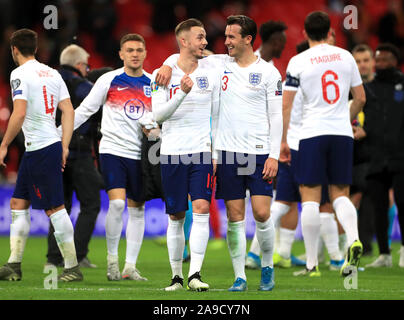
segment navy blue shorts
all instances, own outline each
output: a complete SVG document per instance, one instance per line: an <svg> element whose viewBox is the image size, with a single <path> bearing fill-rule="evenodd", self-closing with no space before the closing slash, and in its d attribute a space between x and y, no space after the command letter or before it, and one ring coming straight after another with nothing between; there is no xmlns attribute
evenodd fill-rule
<svg viewBox="0 0 404 320"><path fill-rule="evenodd" d="M272 197L273 193L273 189L272 180L267 181L263 179L263 173L264 165L269 155L259 155L236 153L231 152L219 151L219 156L216 174L217 179L216 190L216 199L233 200L246 198L246 190L249 189L251 196L256 195L263 195Z"/></svg>
<svg viewBox="0 0 404 320"><path fill-rule="evenodd" d="M100 165L105 184L105 190L108 191L112 189L121 188L126 189L126 194L127 198L138 202L142 202L142 179L141 160L131 159L110 154L102 153L100 156Z"/></svg>
<svg viewBox="0 0 404 320"><path fill-rule="evenodd" d="M16 186L12 197L30 201L33 209L41 209L46 210L58 207L64 204L63 179L61 163L62 159L62 146L60 141L44 148L29 152L25 152L22 158L19 168Z"/></svg>
<svg viewBox="0 0 404 320"><path fill-rule="evenodd" d="M296 175L298 158L298 151L291 149L291 160L290 165L283 163L279 162L277 179L276 186L276 194L275 201L297 202L301 201L299 189L299 184L298 184Z"/></svg>
<svg viewBox="0 0 404 320"><path fill-rule="evenodd" d="M299 184L312 185L322 184L326 181L330 185L341 184L350 185L352 181L353 147L353 139L347 136L329 135L324 135L311 138L300 140L299 147L299 156L297 176Z"/></svg>
<svg viewBox="0 0 404 320"><path fill-rule="evenodd" d="M174 214L188 210L188 193L193 201L199 199L204 199L210 202L212 197L213 173L213 167L210 153L205 152L179 156L173 155L160 155L162 184L163 188L167 214Z"/></svg>

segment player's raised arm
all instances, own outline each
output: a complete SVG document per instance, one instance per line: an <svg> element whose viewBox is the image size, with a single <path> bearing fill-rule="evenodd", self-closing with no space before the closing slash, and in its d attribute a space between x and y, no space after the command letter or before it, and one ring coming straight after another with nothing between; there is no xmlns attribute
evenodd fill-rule
<svg viewBox="0 0 404 320"><path fill-rule="evenodd" d="M169 118L177 109L188 93L192 90L193 83L187 74L181 80L180 87L175 94L172 95L171 99L167 100L168 96L167 93L167 89L164 87L158 86L155 80L153 81L151 86L152 90L152 107L154 118L154 120L160 124Z"/></svg>
<svg viewBox="0 0 404 320"><path fill-rule="evenodd" d="M106 89L106 85L109 85L108 79L108 73L99 78L96 82L88 95L82 102L79 107L75 109L74 126L74 130L78 128L94 114L98 111L101 106L105 103L108 90Z"/></svg>
<svg viewBox="0 0 404 320"><path fill-rule="evenodd" d="M21 129L25 118L26 112L27 101L22 99L14 100L13 107L13 111L10 117L7 129L1 143L0 150L0 166L6 166L4 160L7 154L8 147L14 139Z"/></svg>

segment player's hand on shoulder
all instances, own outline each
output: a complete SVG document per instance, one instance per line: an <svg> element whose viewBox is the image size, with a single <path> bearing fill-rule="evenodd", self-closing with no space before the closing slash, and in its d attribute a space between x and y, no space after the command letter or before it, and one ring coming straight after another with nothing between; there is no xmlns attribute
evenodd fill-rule
<svg viewBox="0 0 404 320"><path fill-rule="evenodd" d="M276 177L278 170L278 160L271 158L267 158L267 159L265 162L263 171L262 172L264 181L265 180L269 180Z"/></svg>
<svg viewBox="0 0 404 320"><path fill-rule="evenodd" d="M172 68L166 65L162 65L164 66L161 66L156 75L156 76L155 80L158 86L167 87L171 79L172 73Z"/></svg>
<svg viewBox="0 0 404 320"><path fill-rule="evenodd" d="M193 82L187 73L186 76L185 74L181 80L181 90L188 94L191 90L193 86Z"/></svg>

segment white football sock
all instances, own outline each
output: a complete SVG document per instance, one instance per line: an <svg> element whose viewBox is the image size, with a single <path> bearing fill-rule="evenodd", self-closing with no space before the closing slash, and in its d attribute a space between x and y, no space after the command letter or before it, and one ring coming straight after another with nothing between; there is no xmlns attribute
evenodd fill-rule
<svg viewBox="0 0 404 320"><path fill-rule="evenodd" d="M272 217L270 217L264 222L260 222L256 220L256 233L259 244L262 252L261 267L265 267L269 266L269 267L273 268L273 253L274 245L275 231L274 226L272 221Z"/></svg>
<svg viewBox="0 0 404 320"><path fill-rule="evenodd" d="M74 241L74 231L72 223L70 219L65 208L51 214L50 219L55 231L54 234L57 244L64 259L65 268L68 269L74 267L78 264L77 259Z"/></svg>
<svg viewBox="0 0 404 320"><path fill-rule="evenodd" d="M339 221L345 231L347 238L347 243L350 247L354 241L359 239L357 221L357 212L354 206L350 200L346 196L341 196L333 201L333 207Z"/></svg>
<svg viewBox="0 0 404 320"><path fill-rule="evenodd" d="M260 257L261 251L257 237L256 232L255 232L251 243L249 252L251 252Z"/></svg>
<svg viewBox="0 0 404 320"><path fill-rule="evenodd" d="M290 206L277 201L274 201L272 204L270 209L270 213L274 226L277 227L280 225L280 221L283 216L290 211Z"/></svg>
<svg viewBox="0 0 404 320"><path fill-rule="evenodd" d="M128 220L126 228L126 263L130 266L136 266L137 259L140 251L143 239L145 227L144 210L144 205L140 207L128 207Z"/></svg>
<svg viewBox="0 0 404 320"><path fill-rule="evenodd" d="M323 241L327 249L329 256L331 260L335 260L340 261L342 258L338 245L338 228L337 223L335 219L334 214L330 213L321 212L320 215L321 224L320 227L320 234Z"/></svg>
<svg viewBox="0 0 404 320"><path fill-rule="evenodd" d="M168 217L167 240L167 245L170 263L172 271L172 278L174 278L177 274L180 278L184 278L182 271L183 253L185 245L185 238L183 226L184 226L185 218L178 220L173 220Z"/></svg>
<svg viewBox="0 0 404 320"><path fill-rule="evenodd" d="M235 279L239 277L246 280L245 267L246 243L245 224L245 220L237 222L232 222L228 221L227 238L227 242L230 254L235 275Z"/></svg>
<svg viewBox="0 0 404 320"><path fill-rule="evenodd" d="M278 250L279 252L280 244L280 227L278 226L279 227L275 227L275 231L274 248L274 252L279 253Z"/></svg>
<svg viewBox="0 0 404 320"><path fill-rule="evenodd" d="M203 262L209 238L210 233L209 220L209 213L203 214L193 213L193 217L189 240L190 256L190 266L188 276L189 277L196 272L200 272Z"/></svg>
<svg viewBox="0 0 404 320"><path fill-rule="evenodd" d="M307 201L302 203L301 222L302 230L304 241L306 253L306 267L310 270L314 267L318 265L318 244L320 233L320 222L319 207L319 203L311 201Z"/></svg>
<svg viewBox="0 0 404 320"><path fill-rule="evenodd" d="M339 234L339 248L342 255L344 257L347 251L347 238L345 233L341 234Z"/></svg>
<svg viewBox="0 0 404 320"><path fill-rule="evenodd" d="M109 208L106 216L105 223L105 227L107 247L108 255L118 257L118 251L119 243L123 226L122 214L124 210L125 206L125 200L120 199L117 199L109 201Z"/></svg>
<svg viewBox="0 0 404 320"><path fill-rule="evenodd" d="M30 218L29 209L24 210L11 210L12 218L12 222L10 226L10 255L8 263L21 263L25 247L26 241L28 237L30 229Z"/></svg>
<svg viewBox="0 0 404 320"><path fill-rule="evenodd" d="M279 250L278 252L281 257L285 259L290 259L291 257L291 251L292 247L295 237L295 231L297 230L292 230L284 228L280 228L279 231L280 243Z"/></svg>

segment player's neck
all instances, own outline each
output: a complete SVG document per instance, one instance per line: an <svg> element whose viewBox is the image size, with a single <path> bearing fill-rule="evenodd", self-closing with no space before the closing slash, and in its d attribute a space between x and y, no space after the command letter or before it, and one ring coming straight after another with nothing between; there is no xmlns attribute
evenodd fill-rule
<svg viewBox="0 0 404 320"><path fill-rule="evenodd" d="M124 71L128 76L135 77L141 77L143 74L143 69L142 67L135 69L124 66Z"/></svg>
<svg viewBox="0 0 404 320"><path fill-rule="evenodd" d="M180 52L180 55L177 62L178 67L185 73L187 74L191 74L198 66L198 59L195 57L191 55L189 55L184 52Z"/></svg>
<svg viewBox="0 0 404 320"><path fill-rule="evenodd" d="M309 47L311 48L318 45L327 44L327 39L322 40L318 41L313 40L309 39L308 38Z"/></svg>
<svg viewBox="0 0 404 320"><path fill-rule="evenodd" d="M240 57L235 57L235 60L240 67L247 67L256 61L258 58L254 53L251 46L251 48L246 50Z"/></svg>
<svg viewBox="0 0 404 320"><path fill-rule="evenodd" d="M273 58L272 52L269 50L265 50L264 47L261 47L260 51L260 55L263 60L267 62L272 60Z"/></svg>
<svg viewBox="0 0 404 320"><path fill-rule="evenodd" d="M35 57L34 56L30 56L26 57L22 55L18 56L18 66L21 66L27 62L31 60L35 60Z"/></svg>

